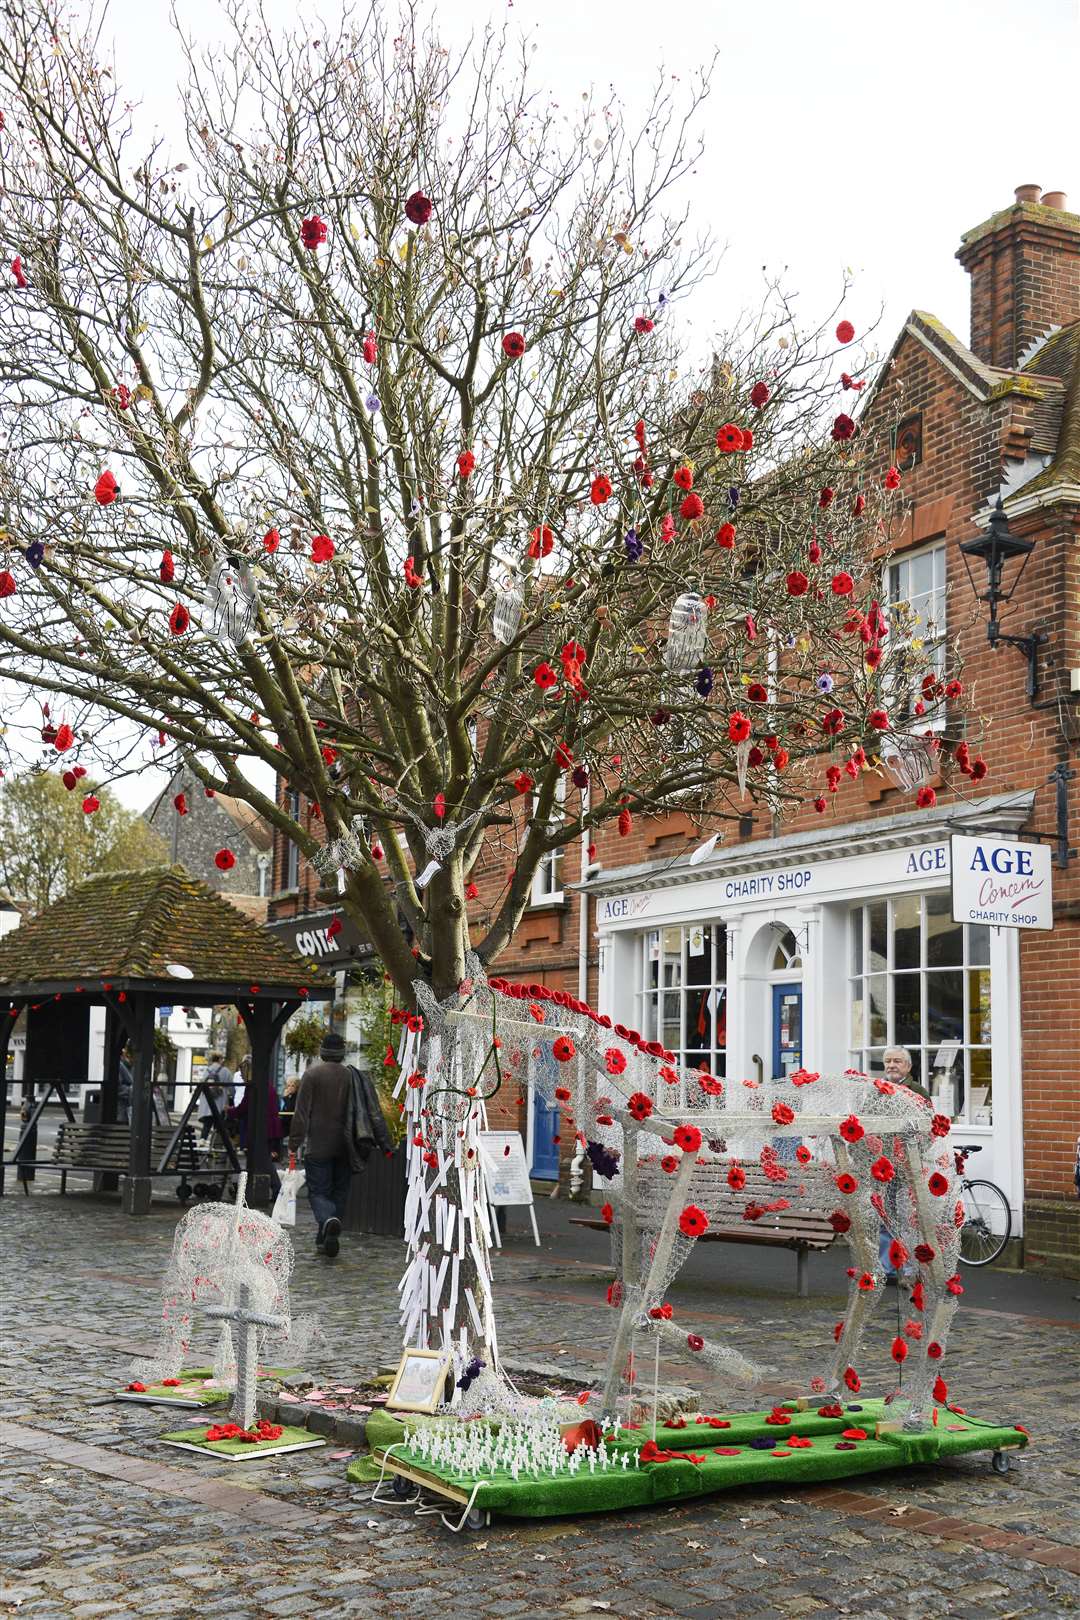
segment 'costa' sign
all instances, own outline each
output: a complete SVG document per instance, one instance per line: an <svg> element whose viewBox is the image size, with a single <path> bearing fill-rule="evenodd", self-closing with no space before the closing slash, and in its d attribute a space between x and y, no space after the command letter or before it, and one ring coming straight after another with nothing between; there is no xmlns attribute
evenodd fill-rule
<svg viewBox="0 0 1080 1620"><path fill-rule="evenodd" d="M1045 846L991 838L978 838L955 835L951 840L952 906L954 921L1023 928L1052 929L1051 854Z"/></svg>

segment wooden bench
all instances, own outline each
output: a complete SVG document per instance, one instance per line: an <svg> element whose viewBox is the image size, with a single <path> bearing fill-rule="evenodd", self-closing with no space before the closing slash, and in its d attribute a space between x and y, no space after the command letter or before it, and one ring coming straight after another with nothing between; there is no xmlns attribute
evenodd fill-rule
<svg viewBox="0 0 1080 1620"><path fill-rule="evenodd" d="M37 1162L37 1167L60 1170L62 1177L61 1191L66 1191L66 1177L70 1171L86 1171L101 1175L127 1174L129 1169L130 1127L122 1123L85 1123L65 1121L60 1123L51 1160ZM225 1153L208 1151L197 1144L194 1127L186 1126L177 1134L175 1127L156 1125L152 1128L149 1176L156 1177L180 1174L179 1196L184 1199L192 1195L187 1182L187 1174L201 1172L217 1177L228 1172L229 1162Z"/></svg>
<svg viewBox="0 0 1080 1620"><path fill-rule="evenodd" d="M797 1258L797 1297L808 1298L808 1252L828 1249L838 1236L826 1215L792 1209L764 1213L755 1221L743 1220L741 1212L750 1203L764 1205L784 1196L788 1183L770 1181L759 1168L744 1165L746 1176L745 1188L730 1197L740 1214L723 1210L697 1242L727 1242L795 1250ZM607 1225L602 1219L573 1217L571 1224L607 1231ZM801 1166L789 1165L791 1185L802 1175Z"/></svg>

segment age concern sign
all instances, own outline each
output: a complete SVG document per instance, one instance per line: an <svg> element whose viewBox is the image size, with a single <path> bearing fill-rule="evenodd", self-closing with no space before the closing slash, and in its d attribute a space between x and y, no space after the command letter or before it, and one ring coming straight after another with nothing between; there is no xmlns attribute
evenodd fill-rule
<svg viewBox="0 0 1080 1620"><path fill-rule="evenodd" d="M1051 854L1048 847L1005 840L954 835L951 840L952 913L954 921L1047 930L1053 929L1051 882Z"/></svg>

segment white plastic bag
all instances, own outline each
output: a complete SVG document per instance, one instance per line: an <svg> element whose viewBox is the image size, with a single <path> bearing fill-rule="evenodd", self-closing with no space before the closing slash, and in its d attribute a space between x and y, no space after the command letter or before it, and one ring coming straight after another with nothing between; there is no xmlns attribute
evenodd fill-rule
<svg viewBox="0 0 1080 1620"><path fill-rule="evenodd" d="M297 1196L303 1185L304 1179L302 1170L298 1168L288 1168L281 1174L279 1191L272 1212L272 1219L284 1226L296 1226L296 1208Z"/></svg>

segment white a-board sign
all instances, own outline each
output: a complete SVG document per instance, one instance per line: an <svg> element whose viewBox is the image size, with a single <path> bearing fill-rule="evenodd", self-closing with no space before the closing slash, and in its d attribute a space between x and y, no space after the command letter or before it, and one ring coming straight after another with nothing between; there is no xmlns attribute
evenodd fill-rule
<svg viewBox="0 0 1080 1620"><path fill-rule="evenodd" d="M523 1138L517 1130L493 1131L479 1132L479 1144L484 1166L489 1202L493 1207L514 1206L528 1206L535 1240L539 1247L540 1241L533 1206L532 1192Z"/></svg>
<svg viewBox="0 0 1080 1620"><path fill-rule="evenodd" d="M954 921L1046 930L1053 929L1051 882L1051 853L1048 847L1002 839L954 835L951 840L952 915Z"/></svg>

